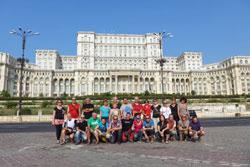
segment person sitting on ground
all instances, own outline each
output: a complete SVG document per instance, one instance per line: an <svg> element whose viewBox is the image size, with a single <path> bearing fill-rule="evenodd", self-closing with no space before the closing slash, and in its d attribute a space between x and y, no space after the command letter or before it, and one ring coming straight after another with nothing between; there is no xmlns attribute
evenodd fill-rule
<svg viewBox="0 0 250 167"><path fill-rule="evenodd" d="M160 114L163 115L164 115L165 118L168 119L170 114L171 114L171 110L168 104L167 105L167 100L165 100L167 99L163 100L163 105L160 110Z"/></svg>
<svg viewBox="0 0 250 167"><path fill-rule="evenodd" d="M91 142L92 137L94 136L96 140L96 144L100 143L99 142L98 132L96 130L95 132L95 127L101 122L99 117L97 117L97 113L93 112L92 115L92 116L88 121L88 132L89 130L88 137L88 144L92 143Z"/></svg>
<svg viewBox="0 0 250 167"><path fill-rule="evenodd" d="M94 106L95 105L91 104L91 99L90 98L86 98L86 100L85 104L82 105L82 113L84 113L85 117L86 121L87 120L91 117L94 110Z"/></svg>
<svg viewBox="0 0 250 167"><path fill-rule="evenodd" d="M52 123L53 127L55 124L56 130L56 134L57 142L55 143L60 144L60 140L62 131L62 125L64 121L65 113L66 110L65 109L62 105L63 105L63 101L59 99L57 101L57 106L54 108L53 113Z"/></svg>
<svg viewBox="0 0 250 167"><path fill-rule="evenodd" d="M135 97L134 100L135 101L132 105L133 109L133 117L136 117L137 115L141 116L143 112L143 107L141 103L140 105L139 98L140 97Z"/></svg>
<svg viewBox="0 0 250 167"><path fill-rule="evenodd" d="M123 142L127 142L128 141L133 142L134 131L132 131L133 119L131 119L131 117L130 113L127 113L126 116L126 118L121 120L122 122L122 140Z"/></svg>
<svg viewBox="0 0 250 167"><path fill-rule="evenodd" d="M137 119L133 121L132 130L136 131L135 132L134 137L134 141L139 141L140 144L142 142L143 132L143 128L142 130L143 126L143 121L141 120L141 116L139 115L135 118Z"/></svg>
<svg viewBox="0 0 250 167"><path fill-rule="evenodd" d="M198 139L201 143L201 137L204 136L205 132L204 129L201 124L197 117L193 117L192 121L189 124L189 133L191 137L194 142Z"/></svg>
<svg viewBox="0 0 250 167"><path fill-rule="evenodd" d="M103 105L104 104L101 108L100 106L100 119L105 118L106 122L109 123L109 117L111 108L108 106L108 102L105 98L103 101Z"/></svg>
<svg viewBox="0 0 250 167"><path fill-rule="evenodd" d="M171 114L170 114L168 119L167 120L168 124L169 134L167 134L166 141L168 141L170 135L171 139L171 140L175 141L176 135L176 123L174 119L174 116Z"/></svg>
<svg viewBox="0 0 250 167"><path fill-rule="evenodd" d="M146 99L144 102L144 106L142 107L143 109L144 120L146 117L147 114L151 119L151 110L152 112L151 107L153 107L149 104L149 100Z"/></svg>
<svg viewBox="0 0 250 167"><path fill-rule="evenodd" d="M119 120L121 120L121 116L120 109L117 108L117 104L115 103L111 106L113 106L111 110L110 111L109 120L112 120L113 116L116 115L117 115Z"/></svg>
<svg viewBox="0 0 250 167"><path fill-rule="evenodd" d="M69 138L69 143L72 140L74 140L75 124L75 119L72 119L72 117L70 113L69 114L68 112L67 117L64 122L63 124L62 137L63 142L61 143L62 145L66 143L66 137L68 134Z"/></svg>
<svg viewBox="0 0 250 167"><path fill-rule="evenodd" d="M73 116L71 117L76 120L76 119L80 118L81 114L80 106L81 105L77 104L76 99L74 96L72 99L72 103L68 105L67 113L69 113Z"/></svg>
<svg viewBox="0 0 250 167"><path fill-rule="evenodd" d="M115 95L113 98L113 102L114 103L110 104L110 108L113 109L113 104L116 104L116 106L119 110L121 107L121 105L118 101L118 99ZM112 117L111 116L111 118L112 118ZM110 120L111 120L111 119L110 118Z"/></svg>
<svg viewBox="0 0 250 167"><path fill-rule="evenodd" d="M180 142L181 141L183 140L183 136L184 134L184 141L187 141L188 136L189 122L190 121L188 121L186 116L182 116L178 123L178 130L180 138Z"/></svg>
<svg viewBox="0 0 250 167"><path fill-rule="evenodd" d="M77 121L76 126L76 131L75 138L76 144L80 144L81 140L83 142L87 142L88 138L87 137L88 128L86 127L88 126L86 121L85 120L85 116L83 115L81 115L80 119L81 117L81 119Z"/></svg>
<svg viewBox="0 0 250 167"><path fill-rule="evenodd" d="M100 124L99 122L98 124L95 128L95 129L98 133L98 135L101 141L107 143L110 137L110 134L108 130L109 124L107 123L105 118L103 117L101 120Z"/></svg>
<svg viewBox="0 0 250 167"><path fill-rule="evenodd" d="M157 139L163 143L167 136L168 133L169 135L169 130L167 126L167 122L164 116L165 115L160 115L160 120L157 125L157 128L158 132L156 134Z"/></svg>
<svg viewBox="0 0 250 167"><path fill-rule="evenodd" d="M114 117L113 115L113 120L110 122L109 127L109 131L111 135L110 139L110 143L115 144L113 143L118 142L118 144L121 144L122 136L122 124L120 120L118 120L118 116L116 114Z"/></svg>
<svg viewBox="0 0 250 167"><path fill-rule="evenodd" d="M151 120L149 115L146 115L145 121L143 123L143 133L145 137L146 142L149 142L147 141L151 140L151 144L154 140L154 123L152 119Z"/></svg>
<svg viewBox="0 0 250 167"><path fill-rule="evenodd" d="M121 115L120 113L121 117L121 119L124 119L125 118L127 113L130 113L131 114L131 118L133 113L133 108L131 104L128 104L128 100L125 96L123 99L123 103L120 109L121 111L120 110Z"/></svg>

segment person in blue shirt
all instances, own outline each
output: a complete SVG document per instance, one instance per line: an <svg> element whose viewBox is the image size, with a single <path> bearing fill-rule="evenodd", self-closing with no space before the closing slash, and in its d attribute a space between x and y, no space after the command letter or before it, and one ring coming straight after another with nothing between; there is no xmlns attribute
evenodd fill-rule
<svg viewBox="0 0 250 167"><path fill-rule="evenodd" d="M101 107L100 108L100 119L105 118L106 122L109 123L109 117L111 108L110 107L108 104L108 102L105 98L103 102L104 105Z"/></svg>
<svg viewBox="0 0 250 167"><path fill-rule="evenodd" d="M109 124L107 123L105 118L103 117L101 120L100 124L99 122L98 124L95 128L95 129L98 133L98 135L99 137L102 142L106 142L107 144L109 137L110 139L110 132L108 130Z"/></svg>
<svg viewBox="0 0 250 167"><path fill-rule="evenodd" d="M154 122L151 118L150 120L150 116L148 115L146 115L145 121L143 123L143 133L145 137L147 143L148 142L150 141L148 140L151 140L151 144L154 140Z"/></svg>

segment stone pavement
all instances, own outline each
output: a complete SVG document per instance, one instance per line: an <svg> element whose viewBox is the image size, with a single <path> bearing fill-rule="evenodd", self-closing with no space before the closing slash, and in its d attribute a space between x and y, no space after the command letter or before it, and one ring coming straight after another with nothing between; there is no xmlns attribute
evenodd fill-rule
<svg viewBox="0 0 250 167"><path fill-rule="evenodd" d="M48 132L42 133L0 133L0 167L45 167L49 166L53 167L64 166L79 167L77 166L90 167L101 167L118 166L125 167L144 166L163 167L194 166L200 166L204 167L209 166L228 166L239 167L250 166L250 130L249 126L237 126L235 127L214 127L206 128L206 135L201 143L185 142L179 143L181 142L176 141L169 144L155 143L152 144L148 143L127 143L119 145L103 144L96 145L94 144L89 145L83 144L80 145L68 144L62 146L55 144L56 140L55 133Z"/></svg>

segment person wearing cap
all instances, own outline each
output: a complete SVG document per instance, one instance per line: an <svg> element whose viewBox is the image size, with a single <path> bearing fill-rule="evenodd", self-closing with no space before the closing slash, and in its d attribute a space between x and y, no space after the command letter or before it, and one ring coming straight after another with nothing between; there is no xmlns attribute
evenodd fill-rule
<svg viewBox="0 0 250 167"><path fill-rule="evenodd" d="M189 119L188 121L186 116L181 116L181 120L179 120L178 125L178 129L180 140L181 142L183 139L183 134L184 136L184 141L187 141L188 135L189 123Z"/></svg>
<svg viewBox="0 0 250 167"><path fill-rule="evenodd" d="M193 117L192 121L189 124L189 134L194 142L198 139L201 143L201 137L204 136L205 132L204 129L201 124L197 117Z"/></svg>
<svg viewBox="0 0 250 167"><path fill-rule="evenodd" d="M134 100L135 101L132 105L133 109L133 117L136 117L138 114L140 117L143 112L143 107L141 103L140 105L139 98L140 97L135 97Z"/></svg>
<svg viewBox="0 0 250 167"><path fill-rule="evenodd" d="M165 119L168 119L170 114L171 114L171 110L168 104L167 105L167 100L165 100L167 99L163 100L163 105L160 110L160 114L163 115L164 115Z"/></svg>
<svg viewBox="0 0 250 167"><path fill-rule="evenodd" d="M122 124L120 120L118 120L118 116L116 115L114 115L112 120L109 125L108 131L109 131L111 136L110 137L110 143L113 144L116 142L118 142L118 144L121 144L122 136Z"/></svg>
<svg viewBox="0 0 250 167"><path fill-rule="evenodd" d="M72 119L76 119L80 118L81 114L80 106L81 105L77 104L76 99L74 96L72 99L72 103L68 105L67 113L70 113L72 117Z"/></svg>
<svg viewBox="0 0 250 167"><path fill-rule="evenodd" d="M130 141L128 142L133 142L134 131L132 131L133 119L131 119L131 117L130 113L127 113L126 116L126 118L121 120L122 122L122 141L125 142Z"/></svg>
<svg viewBox="0 0 250 167"><path fill-rule="evenodd" d="M140 143L142 142L143 132L142 127L143 129L143 123L141 119L141 116L139 115L137 115L136 118L137 119L133 121L132 130L133 130L135 131L134 138L135 141L139 141Z"/></svg>
<svg viewBox="0 0 250 167"><path fill-rule="evenodd" d="M80 144L81 140L83 142L87 142L88 138L87 139L87 135L88 127L87 129L88 124L87 126L87 121L85 121L85 116L83 115L81 115L80 120L77 121L76 125L76 129L75 140L76 144Z"/></svg>
<svg viewBox="0 0 250 167"><path fill-rule="evenodd" d="M145 121L143 123L143 133L145 137L146 142L148 142L150 139L152 143L154 139L154 123L152 119L151 120L149 115L146 115Z"/></svg>
<svg viewBox="0 0 250 167"><path fill-rule="evenodd" d="M110 134L108 130L109 125L106 121L105 117L102 117L100 124L99 122L98 125L94 128L96 129L94 130L98 132L98 135L100 139L102 142L106 142L107 143L110 137Z"/></svg>

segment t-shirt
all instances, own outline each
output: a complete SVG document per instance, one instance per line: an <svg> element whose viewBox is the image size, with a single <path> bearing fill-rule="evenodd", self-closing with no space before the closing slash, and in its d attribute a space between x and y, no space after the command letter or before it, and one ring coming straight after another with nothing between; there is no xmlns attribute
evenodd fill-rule
<svg viewBox="0 0 250 167"><path fill-rule="evenodd" d="M98 117L95 119L94 119L91 117L88 121L88 125L90 125L90 128L94 131L96 126L99 125L97 124L101 122L99 117Z"/></svg>
<svg viewBox="0 0 250 167"><path fill-rule="evenodd" d="M87 126L87 122L85 121L81 122L79 122L76 124L76 128L77 127L81 130L85 131Z"/></svg>
<svg viewBox="0 0 250 167"><path fill-rule="evenodd" d="M133 119L128 119L130 120L124 119L122 119L122 130L124 131L128 131L131 127L133 123Z"/></svg>
<svg viewBox="0 0 250 167"><path fill-rule="evenodd" d="M69 113L71 114L72 118L78 118L79 116L79 111L80 105L78 104L70 104L68 105L69 109Z"/></svg>
<svg viewBox="0 0 250 167"><path fill-rule="evenodd" d="M157 129L159 125L160 127L160 131L161 131L167 127L167 122L165 120L163 124L160 122L158 122L157 127Z"/></svg>
<svg viewBox="0 0 250 167"><path fill-rule="evenodd" d="M176 103L174 107L173 108L172 103L170 106L171 112L173 115L175 120L178 121L179 120L178 113L178 106Z"/></svg>
<svg viewBox="0 0 250 167"><path fill-rule="evenodd" d="M100 106L100 111L102 111L102 117L109 117L109 113L111 108L108 106L106 107L102 106L101 108Z"/></svg>
<svg viewBox="0 0 250 167"><path fill-rule="evenodd" d="M141 113L137 113L139 112L144 109L143 108L142 104L136 104L134 103L132 104L133 110L135 114L134 116L136 117L137 115L141 116Z"/></svg>
<svg viewBox="0 0 250 167"><path fill-rule="evenodd" d="M64 120L63 127L73 129L75 128L75 119L72 118L71 120L66 119Z"/></svg>
<svg viewBox="0 0 250 167"><path fill-rule="evenodd" d="M106 133L107 131L108 126L109 128L109 124L107 123L105 123L105 127L102 123L101 121L99 124L98 122L99 128L98 128L102 133Z"/></svg>
<svg viewBox="0 0 250 167"><path fill-rule="evenodd" d="M134 125L135 131L136 133L140 132L141 128L142 130L143 124L141 120L140 124L137 124L137 121L135 119L133 123Z"/></svg>
<svg viewBox="0 0 250 167"><path fill-rule="evenodd" d="M155 125L154 124L154 123L152 119L151 118L149 122L145 121L143 123L143 127L146 128L150 128Z"/></svg>
<svg viewBox="0 0 250 167"><path fill-rule="evenodd" d="M153 112L153 118L159 118L160 114L161 105L158 105L156 108L153 104L151 107L151 109Z"/></svg>
<svg viewBox="0 0 250 167"><path fill-rule="evenodd" d="M144 112L145 115L149 115L151 119L151 107L153 106L149 105L145 106L144 104L143 108Z"/></svg>
<svg viewBox="0 0 250 167"><path fill-rule="evenodd" d="M178 124L184 129L187 128L188 124L189 126L189 119L188 121L187 119L185 124L181 121L183 120L179 120Z"/></svg>
<svg viewBox="0 0 250 167"><path fill-rule="evenodd" d="M117 108L120 109L121 108L121 104L119 103L117 103ZM110 104L110 108L113 109L113 104Z"/></svg>
<svg viewBox="0 0 250 167"><path fill-rule="evenodd" d="M125 104L127 105L123 104L122 105L120 109L123 113L124 118L128 112L129 113L132 115L132 112L133 108L131 104Z"/></svg>
<svg viewBox="0 0 250 167"><path fill-rule="evenodd" d="M89 109L93 108L94 110L94 105L92 104L83 104L82 109L84 110L85 109ZM85 118L85 119L89 119L92 115L92 113L93 111L89 112L84 112Z"/></svg>
<svg viewBox="0 0 250 167"><path fill-rule="evenodd" d="M190 126L192 130L199 131L202 126L199 120L197 120L197 123L193 123L193 121L190 122L189 125Z"/></svg>
<svg viewBox="0 0 250 167"><path fill-rule="evenodd" d="M162 111L162 113L165 117L165 119L168 119L170 114L171 114L171 109L168 107L166 107L162 106L160 110L161 113Z"/></svg>
<svg viewBox="0 0 250 167"><path fill-rule="evenodd" d="M176 127L176 123L175 120L171 121L168 119L167 121L169 125L169 129L174 129L172 128Z"/></svg>
<svg viewBox="0 0 250 167"><path fill-rule="evenodd" d="M112 109L110 110L111 116L112 119L114 115L120 116L119 115L120 110L118 108L116 109Z"/></svg>
<svg viewBox="0 0 250 167"><path fill-rule="evenodd" d="M122 124L120 120L118 120L117 123L115 123L112 121L110 122L109 127L111 129L115 128L119 128L122 127Z"/></svg>
<svg viewBox="0 0 250 167"><path fill-rule="evenodd" d="M63 119L64 120L65 109L63 106L62 109L59 110L57 107L54 108L55 112L55 119Z"/></svg>

